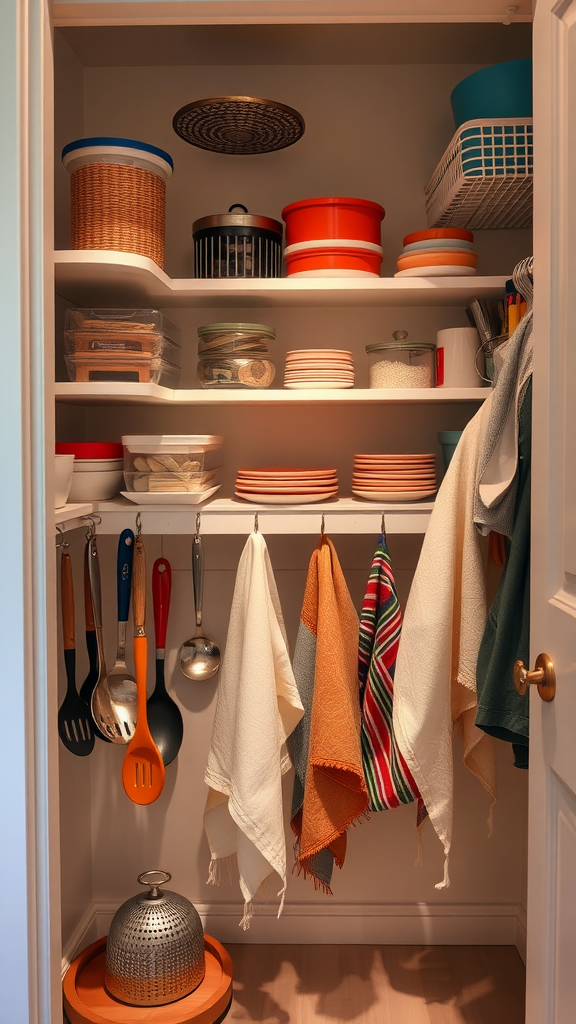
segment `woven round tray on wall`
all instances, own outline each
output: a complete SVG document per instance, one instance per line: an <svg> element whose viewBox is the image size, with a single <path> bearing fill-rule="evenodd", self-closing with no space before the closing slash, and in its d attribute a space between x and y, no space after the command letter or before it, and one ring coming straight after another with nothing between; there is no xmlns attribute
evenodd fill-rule
<svg viewBox="0 0 576 1024"><path fill-rule="evenodd" d="M194 101L178 110L173 119L173 129L184 141L203 149L223 154L238 155L256 155L280 150L296 143L304 133L306 123L298 111L282 103L260 98L241 96L225 96Z"/></svg>
<svg viewBox="0 0 576 1024"><path fill-rule="evenodd" d="M63 980L64 1008L69 1024L219 1024L227 1014L232 997L232 961L226 950L218 941L205 934L206 973L203 981L194 991L176 1002L160 1006L130 1006L120 1002L109 995L104 987L104 975L106 938L102 938L86 948L71 964Z"/></svg>
<svg viewBox="0 0 576 1024"><path fill-rule="evenodd" d="M73 249L91 249L127 252L149 257L163 270L164 264L166 183L159 175L143 168L117 163L87 163L71 173L71 244Z"/></svg>

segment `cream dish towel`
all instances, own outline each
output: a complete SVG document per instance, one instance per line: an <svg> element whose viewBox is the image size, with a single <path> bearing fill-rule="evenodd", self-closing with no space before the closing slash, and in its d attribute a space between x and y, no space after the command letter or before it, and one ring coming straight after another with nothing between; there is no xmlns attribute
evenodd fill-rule
<svg viewBox="0 0 576 1024"><path fill-rule="evenodd" d="M491 408L489 398L464 431L439 490L406 606L394 680L393 724L398 746L412 774L445 853L444 879L436 888L449 886L448 859L452 834L453 800L453 772L452 725L457 722L464 740L464 763L490 794L493 805L496 799L495 741L474 725L477 704L476 661L486 622L485 570L480 537L472 519L480 440Z"/></svg>
<svg viewBox="0 0 576 1024"><path fill-rule="evenodd" d="M204 815L204 825L211 853L209 882L218 884L219 862L236 855L244 912L240 925L247 930L252 914L252 901L265 880L275 871L281 880L279 917L282 910L286 885L286 846L281 785L282 775L292 766L284 743L304 714L289 658L285 629L275 581L266 544L261 534L254 532L249 537L242 554L237 574L205 780L210 789Z"/></svg>

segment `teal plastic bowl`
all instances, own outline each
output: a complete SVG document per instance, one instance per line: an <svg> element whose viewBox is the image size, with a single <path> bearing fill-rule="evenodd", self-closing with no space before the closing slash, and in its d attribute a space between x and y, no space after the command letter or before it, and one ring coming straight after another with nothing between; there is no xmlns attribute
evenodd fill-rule
<svg viewBox="0 0 576 1024"><path fill-rule="evenodd" d="M438 432L438 439L442 447L443 458L445 469L447 469L453 456L459 440L462 434L462 431L455 430L457 431L442 431Z"/></svg>
<svg viewBox="0 0 576 1024"><path fill-rule="evenodd" d="M532 118L533 107L532 100L532 61L529 57L493 65L477 71L460 82L452 91L451 102L456 128L468 121L480 119L519 118Z"/></svg>

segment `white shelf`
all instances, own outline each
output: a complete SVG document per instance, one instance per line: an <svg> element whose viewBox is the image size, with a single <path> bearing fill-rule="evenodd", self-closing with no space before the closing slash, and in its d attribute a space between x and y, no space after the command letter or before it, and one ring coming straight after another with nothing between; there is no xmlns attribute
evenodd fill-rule
<svg viewBox="0 0 576 1024"><path fill-rule="evenodd" d="M101 519L96 532L107 535L116 535L129 526L135 529L137 513L141 513L142 530L144 534L166 534L189 535L195 532L197 514L201 512L201 533L208 535L247 535L254 527L254 515L258 514L258 529L264 534L316 534L320 533L322 513L325 518L325 530L327 534L376 534L380 531L382 515L384 511L387 532L393 534L422 534L426 531L433 506L432 502L378 504L354 498L338 498L312 505L274 506L250 504L237 499L216 499L204 505L192 506L156 505L152 506L138 505L120 497L110 501L94 503L88 506L68 506L70 519L60 518L60 524L68 530L86 524L78 515L97 514ZM88 510L79 513L79 507Z"/></svg>
<svg viewBox="0 0 576 1024"><path fill-rule="evenodd" d="M95 506L93 502L69 503L62 508L55 511L54 516L54 524L69 530L86 524L84 518L92 514L94 510Z"/></svg>
<svg viewBox="0 0 576 1024"><path fill-rule="evenodd" d="M80 405L199 405L203 406L226 405L324 404L329 403L347 404L420 403L483 402L490 393L490 388L364 389L304 390L266 389L261 390L239 389L226 390L180 389L175 390L152 384L105 382L74 383L70 382L60 382L55 385L55 397L57 402Z"/></svg>
<svg viewBox="0 0 576 1024"><path fill-rule="evenodd" d="M340 278L233 280L171 279L151 259L137 255L104 251L59 250L55 254L56 294L81 306L101 305L180 307L327 306L411 306L466 305L473 298L503 297L506 278L502 276L481 277L393 278Z"/></svg>

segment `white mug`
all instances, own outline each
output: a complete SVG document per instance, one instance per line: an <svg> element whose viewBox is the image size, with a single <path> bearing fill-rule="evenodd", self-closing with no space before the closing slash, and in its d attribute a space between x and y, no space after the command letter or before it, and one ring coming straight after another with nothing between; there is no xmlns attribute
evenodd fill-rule
<svg viewBox="0 0 576 1024"><path fill-rule="evenodd" d="M479 333L474 327L465 328L450 328L437 331L436 368L436 386L470 388L483 386L482 374L483 370L483 357L479 350L481 345Z"/></svg>

